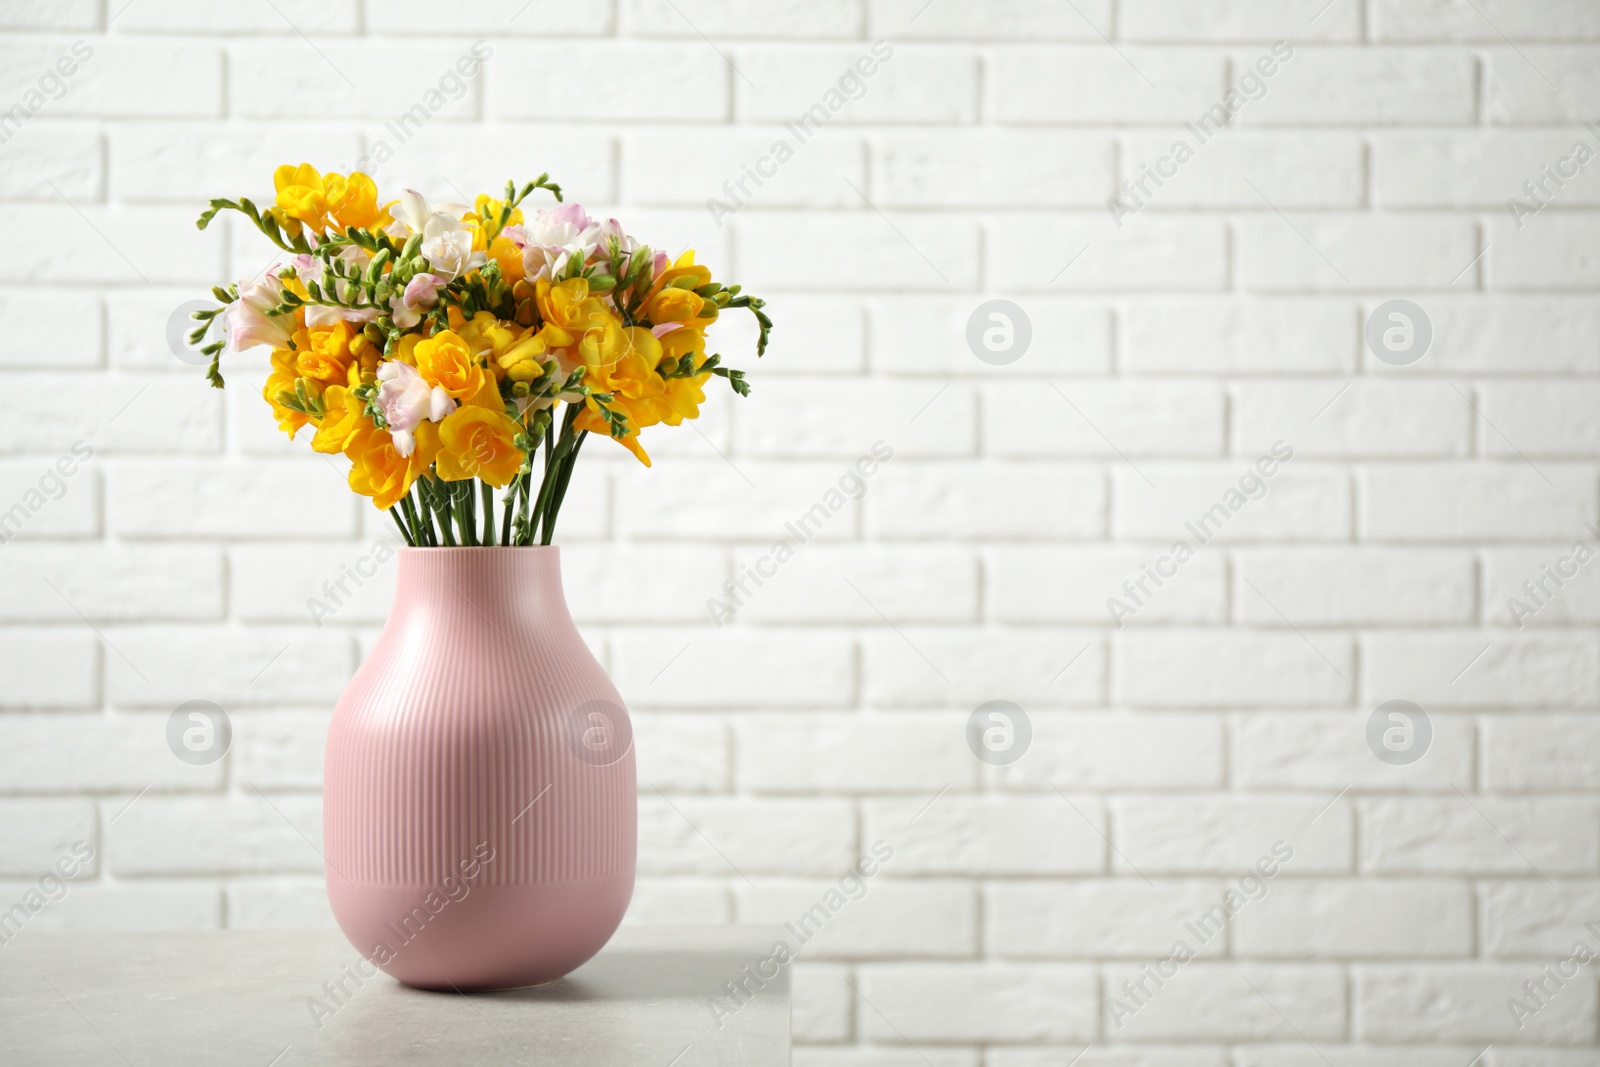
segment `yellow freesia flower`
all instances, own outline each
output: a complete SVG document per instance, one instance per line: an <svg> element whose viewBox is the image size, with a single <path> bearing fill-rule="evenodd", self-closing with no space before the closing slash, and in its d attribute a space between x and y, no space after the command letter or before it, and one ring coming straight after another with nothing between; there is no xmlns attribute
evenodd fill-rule
<svg viewBox="0 0 1600 1067"><path fill-rule="evenodd" d="M573 421L574 430L586 431L610 438L610 424L601 413L599 403L591 398L585 398L584 407ZM630 421L626 436L618 438L611 438L629 450L647 468L652 466L652 462L639 440L639 427ZM613 403L612 408L621 408L625 405Z"/></svg>
<svg viewBox="0 0 1600 1067"><path fill-rule="evenodd" d="M386 209L379 205L376 185L368 175L356 171L347 176L332 172L324 175L307 162L297 166L285 164L274 172L275 206L287 219L308 226L319 234L331 225L341 230L347 227L379 228L392 221Z"/></svg>
<svg viewBox="0 0 1600 1067"><path fill-rule="evenodd" d="M503 322L487 311L479 311L469 320L453 330L467 345L473 355L491 361L517 341L522 333L514 323Z"/></svg>
<svg viewBox="0 0 1600 1067"><path fill-rule="evenodd" d="M376 185L370 177L360 172L354 172L347 177L333 172L324 176L322 185L327 211L341 228L354 226L369 229L381 228L392 220L387 211L379 206Z"/></svg>
<svg viewBox="0 0 1600 1067"><path fill-rule="evenodd" d="M686 321L698 317L706 301L693 292L686 289L670 287L657 290L645 301L644 312L651 323L656 325Z"/></svg>
<svg viewBox="0 0 1600 1067"><path fill-rule="evenodd" d="M603 300L588 295L588 282L581 278L569 279L555 285L542 278L537 280L535 288L535 304L544 321L538 334L548 350L556 351L561 358L562 369L568 371L581 364L591 368L609 366L618 359L626 344L620 321Z"/></svg>
<svg viewBox="0 0 1600 1067"><path fill-rule="evenodd" d="M653 325L675 323L702 330L718 317L719 309L715 301L700 297L693 290L707 285L711 280L710 269L694 263L694 252L690 250L679 257L673 266L662 272L654 281L643 305L644 318Z"/></svg>
<svg viewBox="0 0 1600 1067"><path fill-rule="evenodd" d="M343 320L330 325L313 327L296 333L296 343L303 349L297 353L296 367L301 376L329 385L348 382L350 367L355 354L371 346L365 337Z"/></svg>
<svg viewBox="0 0 1600 1067"><path fill-rule="evenodd" d="M292 437L310 420L308 414L282 404L280 397L284 394L295 395L295 382L300 378L295 368L296 353L287 349L276 349L271 356L272 370L263 389L263 397L271 404L273 415L280 429Z"/></svg>
<svg viewBox="0 0 1600 1067"><path fill-rule="evenodd" d="M522 467L524 454L515 444L515 437L520 431L519 424L500 410L473 404L460 407L441 422L438 431L441 447L437 457L437 470L440 478L447 481L458 481L476 477L496 487L507 485Z"/></svg>
<svg viewBox="0 0 1600 1067"><path fill-rule="evenodd" d="M678 426L685 419L696 419L699 414L699 406L705 399L703 387L712 375L708 372L703 374L697 373L689 377L672 377L664 380L665 399L671 411L662 420L669 425ZM704 338L696 329L686 327L671 331L660 338L663 350L663 362L670 361L675 369L686 359L692 360L696 371L706 362Z"/></svg>
<svg viewBox="0 0 1600 1067"><path fill-rule="evenodd" d="M360 385L373 383L376 378L376 370L382 359L382 351L378 346L367 341L365 337L358 335L361 344L351 346L355 356L350 362L347 368L347 383L352 389Z"/></svg>
<svg viewBox="0 0 1600 1067"><path fill-rule="evenodd" d="M512 285L512 296L515 303L514 319L521 326L532 326L540 317L537 305L536 286L524 277Z"/></svg>
<svg viewBox="0 0 1600 1067"><path fill-rule="evenodd" d="M417 365L415 349L425 339L421 334L409 333L402 336L394 348L392 358L400 362L413 366Z"/></svg>
<svg viewBox="0 0 1600 1067"><path fill-rule="evenodd" d="M462 221L473 234L472 251L490 251L490 258L499 258L493 254L490 233L494 233L493 241L498 241L499 215L505 204L504 200L490 197L486 194L480 194L475 198L473 211ZM504 226L519 225L525 220L521 208L515 208L509 213ZM516 277L522 277L520 253L508 240L507 245L515 250L518 266Z"/></svg>
<svg viewBox="0 0 1600 1067"><path fill-rule="evenodd" d="M659 338L663 351L663 359L671 359L675 364L685 356L694 353L704 353L704 336L696 328L686 327L668 332Z"/></svg>
<svg viewBox="0 0 1600 1067"><path fill-rule="evenodd" d="M586 379L592 389L611 394L612 400L607 406L627 416L627 435L615 439L647 466L652 465L638 438L642 429L667 420L672 416L666 386L657 370L662 354L661 342L649 330L641 327L629 327L622 331L623 339L620 355L609 365L592 369ZM574 428L611 436L610 425L603 415L597 401L586 399L584 410L574 420Z"/></svg>
<svg viewBox="0 0 1600 1067"><path fill-rule="evenodd" d="M514 381L531 381L542 376L545 367L540 359L548 351L545 342L535 334L530 334L497 356L496 363L503 375Z"/></svg>
<svg viewBox="0 0 1600 1067"><path fill-rule="evenodd" d="M544 278L539 278L535 285L535 303L545 329L553 331L553 336L565 339L551 343L551 347L565 347L573 343L576 333L580 331L585 314L585 303L588 299L588 281L582 278L572 278L554 285Z"/></svg>
<svg viewBox="0 0 1600 1067"><path fill-rule="evenodd" d="M506 405L500 393L498 384L492 375L483 374L480 379L480 386L476 393L461 402L465 405L483 407L497 412L506 413Z"/></svg>
<svg viewBox="0 0 1600 1067"><path fill-rule="evenodd" d="M689 377L676 377L663 380L664 400L668 409L662 420L668 425L679 426L685 419L692 420L699 417L699 405L705 401L704 384L712 376L709 372L704 374L695 374ZM690 355L696 370L705 362L705 358Z"/></svg>
<svg viewBox="0 0 1600 1067"><path fill-rule="evenodd" d="M626 337L620 322L596 299L586 303L594 305L590 310L583 330L579 337L576 352L578 359L589 368L607 367L615 363L626 348Z"/></svg>
<svg viewBox="0 0 1600 1067"><path fill-rule="evenodd" d="M366 415L364 402L343 385L335 385L328 388L323 396L325 414L311 443L314 451L327 454L345 453L358 438L376 428L372 420Z"/></svg>
<svg viewBox="0 0 1600 1067"><path fill-rule="evenodd" d="M302 163L298 167L286 164L278 167L273 175L276 194L276 206L284 211L287 215L319 232L325 228L328 205L321 174L310 163Z"/></svg>
<svg viewBox="0 0 1600 1067"><path fill-rule="evenodd" d="M484 370L477 362L472 350L461 336L453 331L447 330L417 343L414 352L418 371L429 384L440 387L454 399L466 399L478 391L484 376Z"/></svg>
<svg viewBox="0 0 1600 1067"><path fill-rule="evenodd" d="M509 238L498 236L487 247L488 258L499 265L502 276L509 285L525 278L525 271L522 252Z"/></svg>
<svg viewBox="0 0 1600 1067"><path fill-rule="evenodd" d="M617 357L612 364L591 369L586 379L593 388L631 398L646 396L648 378L659 377L656 373L663 351L661 343L650 330L642 327L629 327L621 330L621 343Z"/></svg>
<svg viewBox="0 0 1600 1067"><path fill-rule="evenodd" d="M416 479L424 473L440 454L440 431L433 423L424 421L414 429L415 447L409 457L403 457L396 451L389 431L374 428L358 437L349 452L352 463L347 482L356 493L372 498L374 505L381 509L390 508L409 492Z"/></svg>
<svg viewBox="0 0 1600 1067"><path fill-rule="evenodd" d="M652 285L652 293L665 288L681 278L689 278L694 281L690 288L700 288L711 281L710 269L694 262L695 254L693 250L688 250L678 257L672 266L656 277Z"/></svg>

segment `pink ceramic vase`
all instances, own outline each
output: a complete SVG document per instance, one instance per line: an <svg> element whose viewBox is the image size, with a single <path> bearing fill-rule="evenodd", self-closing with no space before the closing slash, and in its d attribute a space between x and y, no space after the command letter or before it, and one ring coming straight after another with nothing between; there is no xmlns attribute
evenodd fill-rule
<svg viewBox="0 0 1600 1067"><path fill-rule="evenodd" d="M334 916L358 951L405 985L438 989L510 988L555 980L593 956L616 930L631 897L635 872L637 823L635 766L630 722L617 692L578 634L565 604L556 547L399 548L397 593L387 625L335 708L328 736L324 780L324 831L327 886Z"/></svg>

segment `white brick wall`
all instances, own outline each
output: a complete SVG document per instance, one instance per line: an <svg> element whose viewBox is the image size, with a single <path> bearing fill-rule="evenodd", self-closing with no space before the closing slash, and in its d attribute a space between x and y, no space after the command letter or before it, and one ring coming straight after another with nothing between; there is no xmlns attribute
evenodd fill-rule
<svg viewBox="0 0 1600 1067"><path fill-rule="evenodd" d="M276 162L350 168L479 39L494 49L483 69L374 175L450 197L548 169L576 198L767 296L778 329L746 403L715 394L696 432L657 438L655 470L599 446L587 453L561 523L573 613L635 710L642 782L638 922L778 922L805 912L875 840L895 855L800 955L793 1018L802 1067L1282 1067L1286 1065L1568 1067L1600 1063L1594 967L1585 967L1518 1025L1508 1005L1600 922L1600 569L1585 562L1521 621L1506 603L1553 571L1600 519L1600 159L1555 184L1544 176L1581 140L1600 156L1600 5L1593 0L697 0L492 0L449 13L420 0L75 0L47 5L0 0L0 111L80 40L93 54L0 149L0 201L12 225L1 293L0 516L22 504L15 538L0 545L0 907L8 907L79 840L95 854L35 929L279 928L329 923L318 871L320 749L329 709L387 611L391 566L318 628L305 601L392 532L320 459L279 439L258 396L263 363L241 360L223 397L167 348L168 315L214 282L258 270L268 251L242 228L191 225L206 196L264 193ZM895 456L721 629L705 608L878 440ZM1294 454L1119 628L1106 610L1281 440ZM878 41L894 51L731 219L707 209ZM166 751L166 716L194 698L227 707L236 735L224 762L193 768ZM1032 748L1011 766L982 765L965 746L967 715L988 700L1012 700L1031 716ZM1424 309L1433 343L1420 362L1390 366L1363 343L1368 315L1394 297ZM1012 365L982 363L966 343L969 316L993 297L1022 306L1033 343ZM1380 762L1367 738L1373 709L1399 698L1424 707L1433 736L1419 763ZM1155 184L1176 143L1237 85L1238 115ZM1506 202L1543 179L1550 204L1517 222ZM1138 210L1114 224L1105 202L1144 179ZM1280 39L1294 48L1260 81L1243 81ZM723 352L747 351L750 329L729 324ZM1293 856L1251 875L1279 841Z"/></svg>

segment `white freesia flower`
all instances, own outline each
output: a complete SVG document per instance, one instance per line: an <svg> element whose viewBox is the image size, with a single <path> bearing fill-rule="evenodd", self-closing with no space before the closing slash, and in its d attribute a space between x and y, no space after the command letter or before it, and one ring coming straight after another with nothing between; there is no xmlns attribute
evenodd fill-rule
<svg viewBox="0 0 1600 1067"><path fill-rule="evenodd" d="M399 201L388 206L393 220L386 232L402 241L414 233L424 232L428 219L435 214L443 214L458 220L472 209L466 205L448 202L430 206L428 201L417 190L407 189Z"/></svg>
<svg viewBox="0 0 1600 1067"><path fill-rule="evenodd" d="M487 258L485 252L472 250L473 234L463 226L459 220L442 213L434 213L426 222L420 251L429 264L433 273L449 281L484 265Z"/></svg>
<svg viewBox="0 0 1600 1067"><path fill-rule="evenodd" d="M451 203L432 205L417 191L410 189L389 209L394 218L387 232L402 241L414 234L421 234L423 238L420 250L433 272L447 282L483 265L487 261L484 252L472 252L472 232L461 225L461 217L472 210L466 205Z"/></svg>

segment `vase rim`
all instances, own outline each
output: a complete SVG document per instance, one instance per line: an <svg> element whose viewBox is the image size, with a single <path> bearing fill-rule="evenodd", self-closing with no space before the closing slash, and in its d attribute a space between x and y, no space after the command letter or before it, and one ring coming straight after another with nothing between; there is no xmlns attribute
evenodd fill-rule
<svg viewBox="0 0 1600 1067"><path fill-rule="evenodd" d="M501 554L512 553L559 554L560 545L504 546L499 545L491 546L418 546L400 545L397 550L403 555L426 555L430 556L491 553Z"/></svg>

